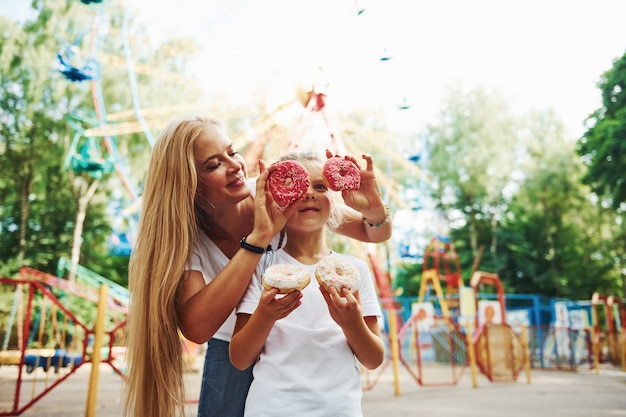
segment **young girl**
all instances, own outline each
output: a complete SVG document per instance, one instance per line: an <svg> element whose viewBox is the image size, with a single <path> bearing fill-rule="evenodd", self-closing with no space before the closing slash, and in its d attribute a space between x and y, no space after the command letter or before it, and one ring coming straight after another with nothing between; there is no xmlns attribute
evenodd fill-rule
<svg viewBox="0 0 626 417"><path fill-rule="evenodd" d="M368 265L363 261L352 256L337 254L355 265L361 276L360 287L354 295L345 288L330 287L328 291L318 285L314 276L317 263L331 252L325 243L325 225L336 229L339 221L333 206L331 192L324 183L322 175L323 162L314 153L296 153L280 158L297 160L303 164L310 174L310 186L297 210L289 219L285 227L287 238L286 246L273 254L273 264L295 264L307 269L311 275L311 283L301 291L295 291L285 296L277 296L278 289L264 290L261 281L263 271L259 267L237 309L237 319L230 346L230 358L236 368L245 369L254 363L253 378L245 406L245 416L274 416L279 415L351 417L362 416L361 405L362 388L360 384L359 363L371 370L378 367L384 359L384 348L378 323L381 313Z"/></svg>

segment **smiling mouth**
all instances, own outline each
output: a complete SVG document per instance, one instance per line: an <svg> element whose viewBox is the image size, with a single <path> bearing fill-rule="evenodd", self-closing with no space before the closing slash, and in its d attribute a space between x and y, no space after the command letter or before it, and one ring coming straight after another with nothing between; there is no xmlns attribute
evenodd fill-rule
<svg viewBox="0 0 626 417"><path fill-rule="evenodd" d="M240 177L235 180L229 183L228 186L239 186L244 184L245 182L243 177Z"/></svg>

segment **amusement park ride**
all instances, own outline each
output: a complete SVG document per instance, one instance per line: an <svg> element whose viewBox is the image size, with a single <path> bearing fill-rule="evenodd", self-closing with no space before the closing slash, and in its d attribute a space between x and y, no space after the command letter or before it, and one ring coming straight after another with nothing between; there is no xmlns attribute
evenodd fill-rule
<svg viewBox="0 0 626 417"><path fill-rule="evenodd" d="M515 381L526 364L527 379L530 380L529 356L525 331L517 332L508 324L505 316L504 289L497 275L481 271L473 271L469 287L464 285L459 259L451 242L446 238L434 237L424 251L419 296L409 309L403 308L410 315L397 315L394 302L382 303L387 312L387 326L390 356L380 372L390 364L394 364L394 375L398 374L400 363L419 385L428 386L457 385L467 366L471 368L473 384L477 386L477 371L481 372L489 381ZM485 310L500 316L477 314L483 304L478 291L486 286L495 287L498 299L496 308L489 304ZM380 374L372 376L368 374L365 386L369 390L375 385ZM396 382L396 395L399 395L399 387Z"/></svg>

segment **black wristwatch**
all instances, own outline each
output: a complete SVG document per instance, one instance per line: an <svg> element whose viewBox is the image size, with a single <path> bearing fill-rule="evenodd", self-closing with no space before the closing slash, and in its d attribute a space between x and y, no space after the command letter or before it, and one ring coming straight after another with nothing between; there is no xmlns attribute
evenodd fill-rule
<svg viewBox="0 0 626 417"><path fill-rule="evenodd" d="M246 237L245 237L241 239L240 244L241 247L249 251L259 254L261 254L265 253L266 249L258 246L252 245L246 242Z"/></svg>

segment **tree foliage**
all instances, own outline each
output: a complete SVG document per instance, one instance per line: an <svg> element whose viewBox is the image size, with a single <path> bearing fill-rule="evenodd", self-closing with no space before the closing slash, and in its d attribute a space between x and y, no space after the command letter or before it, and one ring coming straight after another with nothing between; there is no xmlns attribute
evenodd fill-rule
<svg viewBox="0 0 626 417"><path fill-rule="evenodd" d="M596 291L607 293L623 294L623 285L619 279L620 261L605 243L619 232L613 217L593 199L589 189L582 183L583 167L576 154L575 141L567 137L561 123L552 110L535 110L523 117L512 118L498 92L489 92L480 89L466 93L453 89L442 111L439 123L429 129L432 149L429 172L436 184L436 196L449 217L459 219L451 234L467 283L474 263L478 261L478 269L497 273L510 293L540 294L548 296L587 299Z"/></svg>
<svg viewBox="0 0 626 417"><path fill-rule="evenodd" d="M63 137L67 134L63 108L68 108L63 89L49 81L54 75L54 35L49 23L51 18L48 14L41 16L42 22L28 24L21 28L12 22L4 19L0 22L5 29L1 40L0 67L2 74L0 93L1 116L0 121L1 154L0 163L6 173L1 181L2 209L2 241L6 265L2 269L4 274L14 273L21 265L49 268L55 261L55 254L70 243L64 237L71 228L71 209L66 202L69 196L67 183L59 163L64 156Z"/></svg>
<svg viewBox="0 0 626 417"><path fill-rule="evenodd" d="M101 135L86 133L107 123L110 127L117 123L137 123L136 105L157 109L162 119L171 117L166 106L195 103L198 89L196 84L185 75L185 64L197 49L192 42L181 39L169 39L154 47L144 28L131 24L133 17L118 3L88 6L79 2L53 1L33 2L34 19L20 24L0 16L0 165L4 168L0 180L0 276L12 276L24 265L55 274L58 258L69 256L77 221L78 204L87 186L94 181L93 172L76 170L69 162L82 146L98 157L86 143L97 144L100 158L111 160L118 169L100 176L101 184L87 206L79 243L81 264L105 276L125 284L127 259L108 256L111 232L120 215L116 209L129 207L134 200L125 190L123 179L139 188L150 151L145 131L135 129L117 136L109 136L108 149ZM87 74L87 68L93 69L91 79L73 81L59 71L69 68ZM136 69L136 91L131 88L127 60L129 46ZM126 22L131 29L128 36L122 36ZM117 175L123 169L128 178Z"/></svg>
<svg viewBox="0 0 626 417"><path fill-rule="evenodd" d="M626 54L614 62L614 66L603 74L599 83L602 100L602 106L591 114L587 121L588 129L579 141L578 154L582 156L587 166L587 171L582 180L591 186L593 191L602 197L610 198L613 208L617 209L626 203L626 143Z"/></svg>
<svg viewBox="0 0 626 417"><path fill-rule="evenodd" d="M455 86L450 92L439 117L440 123L431 125L428 132L431 149L428 169L433 179L436 198L448 213L456 211L464 214L470 231L469 240L471 249L475 254L478 250L478 223L485 221L495 227L501 217L505 197L503 193L506 185L510 183L516 160L516 139L513 119L506 103L498 92L492 93L480 88L466 94L460 86Z"/></svg>

